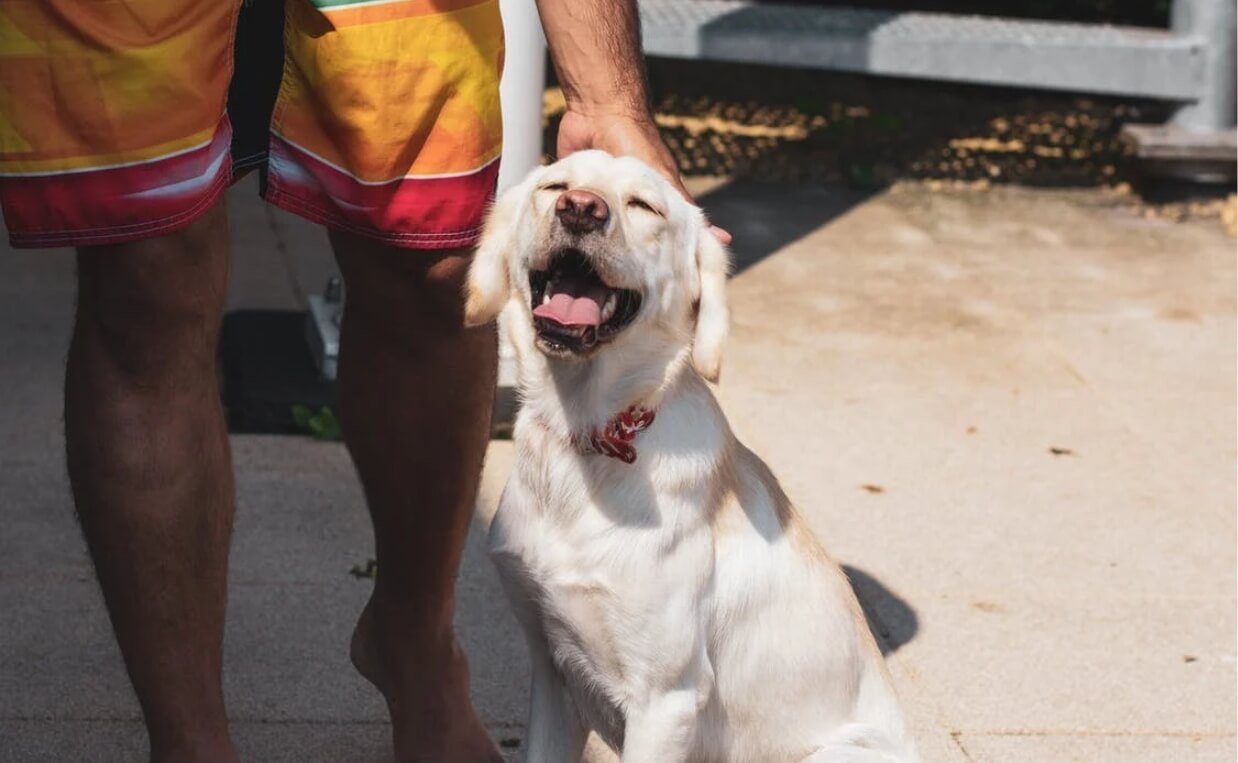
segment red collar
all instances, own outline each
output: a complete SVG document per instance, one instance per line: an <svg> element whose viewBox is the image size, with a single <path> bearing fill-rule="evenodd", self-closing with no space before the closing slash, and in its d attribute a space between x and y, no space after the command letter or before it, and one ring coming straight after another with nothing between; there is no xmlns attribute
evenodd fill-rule
<svg viewBox="0 0 1238 763"><path fill-rule="evenodd" d="M655 418L655 411L641 406L635 405L615 415L602 427L596 428L586 437L573 435L572 440L574 446L583 454L599 454L618 459L628 464L636 462L637 452L633 444L636 435L650 426Z"/></svg>

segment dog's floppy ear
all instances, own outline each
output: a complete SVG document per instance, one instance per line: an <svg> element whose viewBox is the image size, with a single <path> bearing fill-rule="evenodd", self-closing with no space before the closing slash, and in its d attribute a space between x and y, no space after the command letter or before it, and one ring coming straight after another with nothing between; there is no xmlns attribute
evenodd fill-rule
<svg viewBox="0 0 1238 763"><path fill-rule="evenodd" d="M696 323L692 352L692 364L703 377L712 382L717 382L720 374L721 354L728 330L729 316L726 299L726 283L729 270L729 257L726 249L709 228L708 224L702 220L697 237L696 260L699 282Z"/></svg>
<svg viewBox="0 0 1238 763"><path fill-rule="evenodd" d="M510 247L516 245L516 226L525 195L526 183L520 183L501 194L487 216L481 240L473 258L466 282L465 325L472 327L492 322L502 310L510 297L511 285L507 254Z"/></svg>

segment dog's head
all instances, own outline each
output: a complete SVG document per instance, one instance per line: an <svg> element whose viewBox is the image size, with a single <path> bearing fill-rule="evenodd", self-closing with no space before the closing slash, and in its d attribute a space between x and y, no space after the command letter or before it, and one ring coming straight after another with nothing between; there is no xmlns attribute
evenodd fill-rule
<svg viewBox="0 0 1238 763"><path fill-rule="evenodd" d="M665 351L690 350L691 363L706 379L717 380L727 325L725 286L728 264L726 251L709 229L702 212L684 199L661 175L636 159L614 157L599 151L584 151L537 170L499 198L490 215L467 282L466 323L476 326L491 321L513 300L512 320L527 321L535 348L554 361L572 362L615 351L628 344L649 348L652 341Z"/></svg>

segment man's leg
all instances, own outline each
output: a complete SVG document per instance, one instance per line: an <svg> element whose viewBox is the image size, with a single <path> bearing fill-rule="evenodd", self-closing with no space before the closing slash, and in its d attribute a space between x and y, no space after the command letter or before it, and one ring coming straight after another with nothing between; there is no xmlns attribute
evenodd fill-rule
<svg viewBox="0 0 1238 763"><path fill-rule="evenodd" d="M332 242L348 291L342 331L339 379L343 432L363 485L375 531L378 572L374 591L354 634L353 658L359 670L384 693L391 713L398 760L467 762L501 760L469 702L467 664L453 633L454 582L471 516L489 433L496 372L496 338L492 328L463 329L463 282L472 250L438 252L401 250L347 234L332 233Z"/></svg>
<svg viewBox="0 0 1238 763"><path fill-rule="evenodd" d="M65 419L68 468L77 511L120 647L148 726L152 761L233 761L237 758L229 740L221 686L221 665L227 556L234 501L229 451L215 372L216 344L227 282L229 233L222 203L202 219L176 233L134 243L84 248L78 252L78 305L66 376Z"/></svg>

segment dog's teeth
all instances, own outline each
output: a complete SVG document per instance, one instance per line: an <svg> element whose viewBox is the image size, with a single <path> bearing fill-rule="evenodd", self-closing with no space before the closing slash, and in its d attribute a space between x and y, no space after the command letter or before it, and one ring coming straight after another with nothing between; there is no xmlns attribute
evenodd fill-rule
<svg viewBox="0 0 1238 763"><path fill-rule="evenodd" d="M548 304L551 300L551 296L549 293L549 289L543 296L542 304Z"/></svg>
<svg viewBox="0 0 1238 763"><path fill-rule="evenodd" d="M601 312L601 317L602 321L609 320L615 313L617 302L617 298L615 293L611 292L607 297L603 305Z"/></svg>

